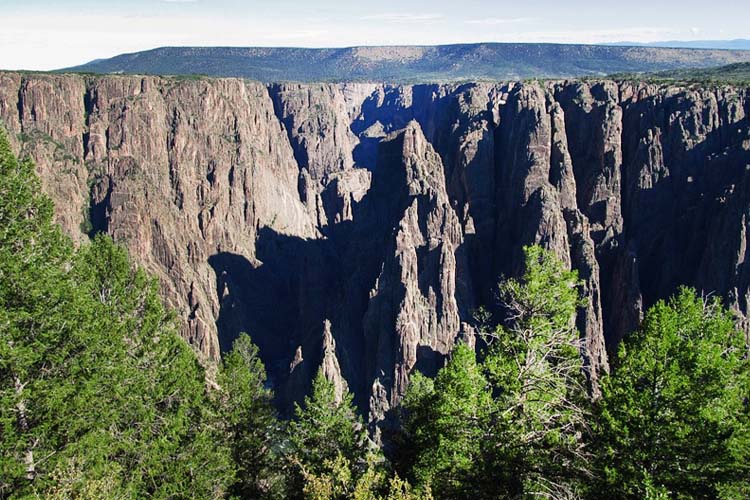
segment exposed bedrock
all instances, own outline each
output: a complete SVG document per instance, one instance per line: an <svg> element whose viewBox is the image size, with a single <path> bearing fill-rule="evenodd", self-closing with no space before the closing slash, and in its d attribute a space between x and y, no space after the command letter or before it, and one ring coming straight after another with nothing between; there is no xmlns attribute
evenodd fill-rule
<svg viewBox="0 0 750 500"><path fill-rule="evenodd" d="M744 318L750 302L750 270L746 267L750 218L750 93L741 87L695 88L611 82L572 82L396 86L377 84L262 84L235 79L175 79L151 77L0 74L0 115L16 149L34 158L45 190L56 202L57 220L77 242L104 231L128 247L135 260L159 277L166 299L179 312L184 336L207 361L215 360L243 330L259 345L283 410L307 393L311 379L320 367L341 394L348 388L371 423L388 422L391 409L401 400L413 369L434 374L459 338L475 339L473 311L481 305L498 312L495 294L497 280L522 273L522 246L543 244L579 273L586 302L576 319L584 340L583 355L593 382L608 367L607 354L641 319L644 309L684 284L719 295Z"/></svg>

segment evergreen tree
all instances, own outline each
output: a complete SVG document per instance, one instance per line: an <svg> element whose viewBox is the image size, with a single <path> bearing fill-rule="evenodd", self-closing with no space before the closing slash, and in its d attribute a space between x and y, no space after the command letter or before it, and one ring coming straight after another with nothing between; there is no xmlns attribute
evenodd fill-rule
<svg viewBox="0 0 750 500"><path fill-rule="evenodd" d="M598 461L604 465L604 482L598 489L606 489L612 498L632 499L651 498L747 498L750 493L750 401L749 366L744 337L735 327L733 317L715 300L703 300L690 289L682 288L670 302L660 301L648 311L642 327L622 344L613 363L614 373L603 380L597 434L603 451Z"/></svg>
<svg viewBox="0 0 750 500"><path fill-rule="evenodd" d="M367 470L368 463L373 461L364 427L356 413L353 403L353 396L349 393L345 394L342 400L337 400L334 384L327 380L321 368L312 382L312 393L305 398L303 406L295 405L295 418L289 423L288 430L289 451L286 456L296 474L291 487L294 494L299 495L304 489L305 482L312 478L335 474L339 472L341 461L345 460L351 474L355 481Z"/></svg>
<svg viewBox="0 0 750 500"><path fill-rule="evenodd" d="M52 411L45 402L57 398L74 389L75 381L68 376L64 361L74 352L85 347L85 340L76 327L80 317L75 310L80 301L66 271L72 260L72 246L53 222L53 204L42 192L31 161L18 161L13 154L4 131L0 127L0 423L2 431L0 442L0 497L21 491L32 492L31 486L46 469L40 462L48 464L55 447L46 417Z"/></svg>
<svg viewBox="0 0 750 500"><path fill-rule="evenodd" d="M587 429L588 399L581 350L580 334L575 327L575 315L580 304L579 283L576 272L568 270L552 253L537 246L525 248L525 273L520 280L510 279L500 284L500 294L508 319L488 339L491 345L484 363L495 398L487 457L492 464L493 476L505 490L497 494L514 498L537 496L559 498L575 496L580 484L578 479L590 473L583 435Z"/></svg>
<svg viewBox="0 0 750 500"><path fill-rule="evenodd" d="M283 494L283 470L278 451L280 439L280 428L272 404L272 393L266 386L266 373L257 348L246 334L242 334L234 341L232 349L224 358L219 379L221 390L221 414L226 430L226 437L229 443L236 468L236 481L231 489L232 493L240 498L277 498Z"/></svg>
<svg viewBox="0 0 750 500"><path fill-rule="evenodd" d="M31 162L15 160L4 134L0 133L0 430L0 496L12 498L40 497L59 498L213 498L221 496L232 468L222 447L216 445L203 374L194 354L176 332L172 314L164 308L158 296L156 283L130 265L125 251L103 236L76 251L53 222L53 204L42 192Z"/></svg>
<svg viewBox="0 0 750 500"><path fill-rule="evenodd" d="M478 364L473 349L462 343L456 346L447 365L439 372L434 382L417 373L413 375L404 404L407 441L404 445L414 452L412 472L417 484L429 488L442 498L481 498L484 480L481 456L483 441L487 436L487 425L492 400L487 383Z"/></svg>
<svg viewBox="0 0 750 500"><path fill-rule="evenodd" d="M110 413L99 412L100 423L92 430L99 436L101 426L107 429L103 458L111 462L116 455L124 490L138 497L147 496L161 498L192 496L212 498L221 496L232 471L228 450L222 446L207 392L204 373L193 351L178 334L173 313L164 307L158 293L158 283L144 272L132 266L125 250L101 234L93 242L79 251L74 271L78 289L87 294L94 304L93 313L87 324L92 325L91 346L103 345L107 350L100 352L89 349L81 353L88 358L83 364L88 367L90 394L104 394L109 400L103 403ZM91 444L86 444L82 451L91 460ZM87 405L86 398L81 398L80 406Z"/></svg>

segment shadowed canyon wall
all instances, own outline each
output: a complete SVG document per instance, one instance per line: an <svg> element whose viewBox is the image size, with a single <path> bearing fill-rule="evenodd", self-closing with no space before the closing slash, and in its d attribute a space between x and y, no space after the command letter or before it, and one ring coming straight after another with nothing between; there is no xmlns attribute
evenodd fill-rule
<svg viewBox="0 0 750 500"><path fill-rule="evenodd" d="M521 273L523 245L541 243L579 272L586 301L576 320L585 339L584 356L592 378L607 367L607 354L640 320L644 309L683 283L724 297L738 313L747 314L750 297L750 267L746 266L750 199L750 92L737 88L694 88L611 82L571 82L394 86L370 84L263 84L235 79L189 79L0 74L0 115L16 150L35 159L45 190L56 202L58 222L78 241L103 231L128 247L134 258L160 279L166 300L179 312L184 336L208 360L216 359L243 330L258 344L283 408L304 394L315 371L321 366L340 392L349 388L372 423L384 420L403 395L411 370L434 374L458 339L475 340L473 312L480 306L496 309L495 286L500 277Z"/></svg>

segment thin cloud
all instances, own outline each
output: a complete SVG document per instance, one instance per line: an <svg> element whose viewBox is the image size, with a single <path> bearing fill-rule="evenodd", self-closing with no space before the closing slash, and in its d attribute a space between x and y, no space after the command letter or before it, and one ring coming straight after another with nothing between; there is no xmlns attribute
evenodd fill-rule
<svg viewBox="0 0 750 500"><path fill-rule="evenodd" d="M199 0L162 0L162 2L169 3L195 3Z"/></svg>
<svg viewBox="0 0 750 500"><path fill-rule="evenodd" d="M666 37L678 37L684 32L673 28L661 27L645 27L639 28L582 30L546 31L526 31L513 34L512 39L496 41L506 41L536 43L546 42L557 43L582 43L586 44L607 43L625 40L636 42L650 42L662 40Z"/></svg>
<svg viewBox="0 0 750 500"><path fill-rule="evenodd" d="M264 39L269 40L286 40L291 39L295 40L319 38L329 33L327 30L300 30L298 31L275 33L263 36Z"/></svg>
<svg viewBox="0 0 750 500"><path fill-rule="evenodd" d="M534 18L524 17L520 17L518 18L495 18L475 19L467 20L466 24L490 26L512 24L528 22L536 20Z"/></svg>
<svg viewBox="0 0 750 500"><path fill-rule="evenodd" d="M429 13L425 14L407 13L381 13L383 14L372 15L359 18L366 21L379 21L393 23L426 23L440 21L446 18L443 14Z"/></svg>

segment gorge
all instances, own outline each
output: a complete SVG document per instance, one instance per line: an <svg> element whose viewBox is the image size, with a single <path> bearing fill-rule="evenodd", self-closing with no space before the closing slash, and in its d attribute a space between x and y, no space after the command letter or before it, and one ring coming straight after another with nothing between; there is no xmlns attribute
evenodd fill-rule
<svg viewBox="0 0 750 500"><path fill-rule="evenodd" d="M746 88L667 85L606 80L406 85L359 83L323 84L265 84L239 79L61 75L0 73L0 117L17 152L33 157L45 190L55 202L57 222L78 242L102 231L127 247L135 260L159 278L166 301L179 313L183 334L207 362L218 359L240 332L248 332L259 348L282 409L303 397L320 365L339 390L350 389L370 423L382 422L404 394L410 372L435 373L458 339L472 340L477 334L474 313L479 307L497 308L494 289L499 278L521 273L523 246L538 242L579 272L586 301L577 321L585 341L584 357L592 381L608 367L607 354L640 322L644 309L685 283L707 294L718 294L744 318L750 298L747 238L750 208L750 94Z"/></svg>

